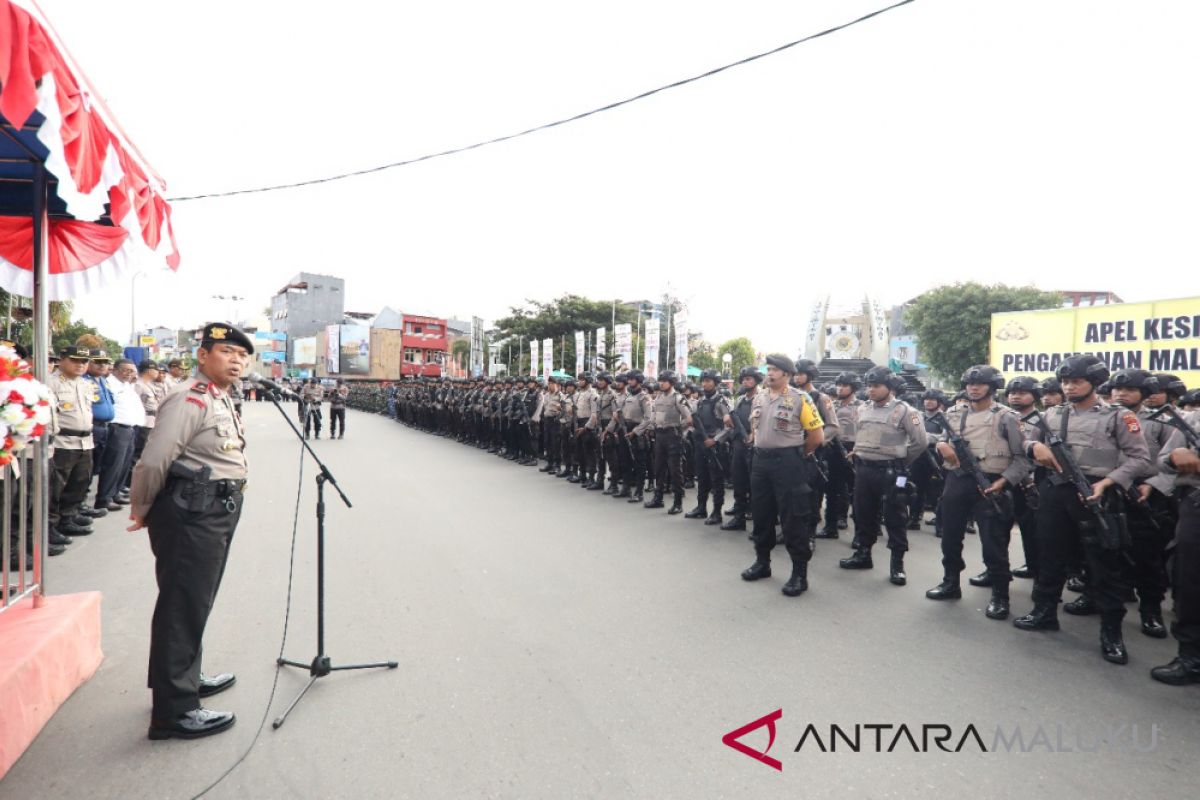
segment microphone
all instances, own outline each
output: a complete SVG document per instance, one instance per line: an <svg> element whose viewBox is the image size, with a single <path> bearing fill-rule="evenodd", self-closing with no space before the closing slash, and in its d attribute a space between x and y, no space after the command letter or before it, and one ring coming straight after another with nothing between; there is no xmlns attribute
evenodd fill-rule
<svg viewBox="0 0 1200 800"><path fill-rule="evenodd" d="M248 376L249 380L254 383L281 394L285 397L290 398L296 396L290 390L265 377L260 374L255 372Z"/></svg>

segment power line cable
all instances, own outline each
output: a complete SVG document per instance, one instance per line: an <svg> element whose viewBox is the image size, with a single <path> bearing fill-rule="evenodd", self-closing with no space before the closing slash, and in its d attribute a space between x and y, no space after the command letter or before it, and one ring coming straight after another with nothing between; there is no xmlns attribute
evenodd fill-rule
<svg viewBox="0 0 1200 800"><path fill-rule="evenodd" d="M463 146L377 166L308 180L266 186L167 198L171 203L279 191L323 184L380 172L457 154L512 140L577 121L625 106L663 92L697 82L734 68L777 54L802 44L849 28L915 1L901 0L892 5L876 10L858 18L748 57L709 70L705 72L648 90L628 98L524 130Z"/></svg>

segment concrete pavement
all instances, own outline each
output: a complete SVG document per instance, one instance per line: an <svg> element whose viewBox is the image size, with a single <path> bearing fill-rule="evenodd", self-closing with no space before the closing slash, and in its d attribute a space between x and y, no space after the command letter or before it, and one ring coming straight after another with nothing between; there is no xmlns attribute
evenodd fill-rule
<svg viewBox="0 0 1200 800"><path fill-rule="evenodd" d="M1125 623L1132 663L1122 668L1100 660L1097 618L1064 618L1058 634L1029 634L983 617L988 591L965 586L963 601L934 604L922 595L941 577L937 541L929 530L913 535L907 588L888 584L885 553L871 572L851 573L836 568L849 541L818 542L808 594L791 600L778 593L788 571L780 548L775 578L749 585L737 577L754 556L745 536L627 504L376 416L350 411L348 439L313 442L355 504L348 510L328 491L328 650L335 663L393 658L399 670L338 674L320 681L281 730L266 729L247 761L209 796L214 798L713 797L925 797L929 795L1165 797L1190 790L1200 739L1200 687L1170 688L1150 681L1147 670L1172 658L1175 642L1149 640L1137 631L1135 612ZM205 645L208 671L237 671L238 686L209 703L240 715L233 732L194 742L149 742L145 661L154 584L148 543L111 514L50 565L51 591L103 590L105 662L97 675L73 696L0 785L3 797L187 798L216 778L248 746L263 715L282 630L292 515L298 483L302 492L288 656L305 662L315 654L315 559L312 464L298 474L299 446L271 406L247 404L251 489ZM860 752L821 753L811 739L793 753L809 722L828 743L829 725L901 724L946 724L958 735L973 724L990 751L997 724L1032 741L1040 724L1050 743L1029 753L913 751L906 741L891 752ZM780 772L722 745L722 735L779 708L783 713L770 754L784 766ZM1159 730L1153 751L1056 752L1058 726L1065 726L1064 747L1088 741L1106 724L1137 725L1142 746ZM290 669L281 674L273 717L305 682L306 674ZM1028 580L1014 584L1014 612L1028 610ZM980 566L977 538L968 537L968 573ZM750 747L766 748L765 728L744 737Z"/></svg>

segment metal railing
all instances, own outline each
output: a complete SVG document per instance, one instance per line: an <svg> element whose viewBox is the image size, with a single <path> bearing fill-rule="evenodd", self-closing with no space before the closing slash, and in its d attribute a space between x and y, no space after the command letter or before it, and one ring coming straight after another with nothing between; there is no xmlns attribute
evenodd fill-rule
<svg viewBox="0 0 1200 800"><path fill-rule="evenodd" d="M41 606L45 596L45 561L48 539L47 503L48 497L46 444L39 441L20 454L16 460L0 469L0 556L0 614L31 595L35 607Z"/></svg>

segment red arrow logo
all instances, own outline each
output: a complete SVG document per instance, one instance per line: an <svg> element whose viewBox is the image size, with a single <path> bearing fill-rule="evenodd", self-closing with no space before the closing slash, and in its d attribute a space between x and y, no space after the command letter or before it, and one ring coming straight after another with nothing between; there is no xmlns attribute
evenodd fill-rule
<svg viewBox="0 0 1200 800"><path fill-rule="evenodd" d="M767 755L775 739L776 733L776 721L782 717L782 709L778 709L760 718L728 733L722 737L722 742L726 745L771 767L778 771L782 771L782 763L778 760ZM764 726L768 727L769 741L766 749L758 752L737 740L745 734Z"/></svg>

